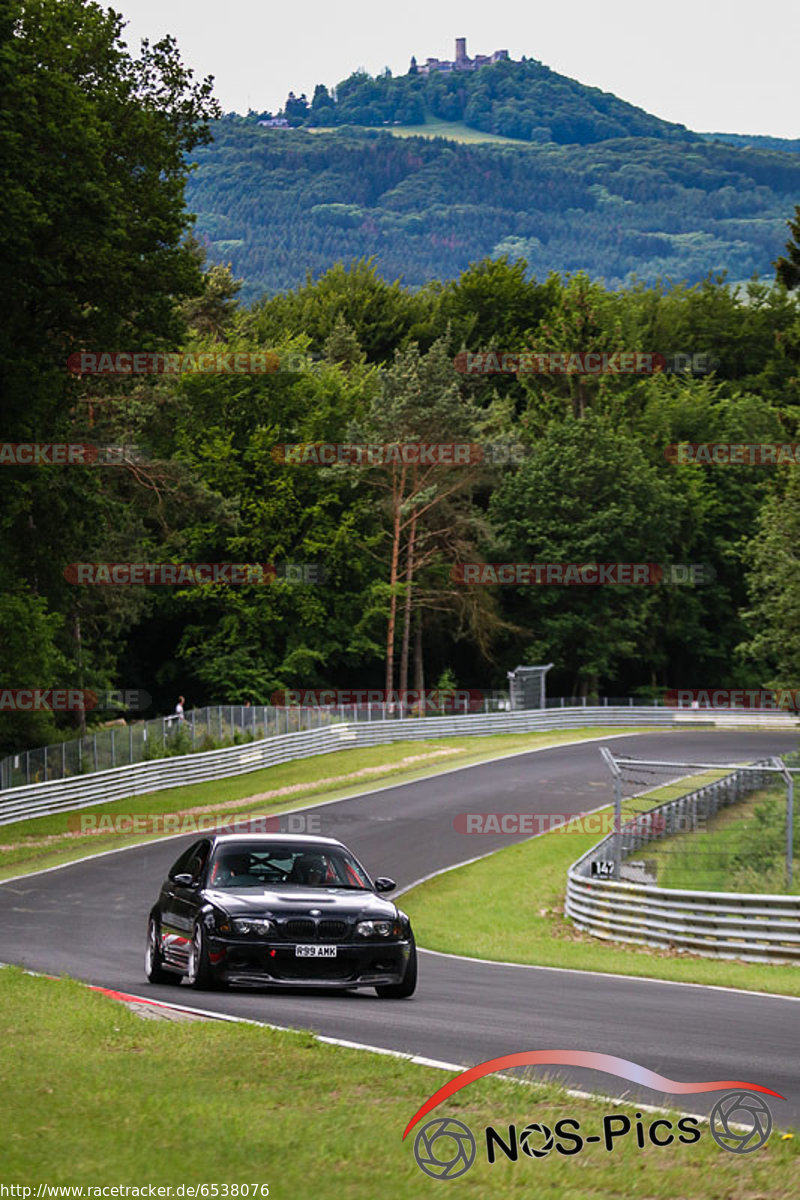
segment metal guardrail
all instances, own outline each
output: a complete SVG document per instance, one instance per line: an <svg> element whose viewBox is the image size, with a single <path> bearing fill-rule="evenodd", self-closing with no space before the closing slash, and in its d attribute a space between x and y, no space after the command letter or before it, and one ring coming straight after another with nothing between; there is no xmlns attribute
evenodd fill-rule
<svg viewBox="0 0 800 1200"><path fill-rule="evenodd" d="M265 738L304 729L319 728L347 718L336 708L225 705L188 711L182 722L176 714L126 724L121 717L119 723L102 726L83 737L73 738L7 756L0 761L0 790L59 780L154 760L164 755L180 736L186 750L195 753L238 740Z"/></svg>
<svg viewBox="0 0 800 1200"><path fill-rule="evenodd" d="M235 776L297 759L347 748L366 747L395 741L541 731L587 727L675 727L675 710L648 706L584 707L521 711L335 724L313 730L284 734L221 749L140 763L80 776L0 791L0 825L59 811L69 811L175 787ZM769 714L768 722L771 727L785 727L784 713ZM709 713L694 713L695 724L709 725ZM754 723L751 715L742 713L748 724Z"/></svg>
<svg viewBox="0 0 800 1200"><path fill-rule="evenodd" d="M800 895L715 892L660 887L652 884L591 876L591 862L614 859L616 831L595 845L568 869L564 913L583 931L604 939L686 951L704 956L756 962L800 963ZM749 792L764 787L772 772L753 769L767 764L767 760L746 770L735 770L729 775L621 823L621 857L678 829L682 831Z"/></svg>
<svg viewBox="0 0 800 1200"><path fill-rule="evenodd" d="M21 750L0 759L0 791L100 772L113 768L151 761L179 750L194 753L301 730L315 729L339 722L396 721L424 716L447 716L514 711L507 692L456 691L440 693L445 710L420 713L414 703L369 702L323 705L305 704L249 706L223 705L187 711L183 722L174 714L126 724L123 718L100 727L82 737L67 739L25 751ZM582 707L645 707L645 702L630 697L612 698L559 697L546 699L544 709ZM708 720L717 725L758 724L762 717L758 711L702 710ZM694 724L698 719L697 710L669 709L676 713L676 723L687 719ZM767 718L773 726L778 712L767 712ZM646 707L662 707L661 701L653 700ZM786 721L798 718L784 713Z"/></svg>
<svg viewBox="0 0 800 1200"><path fill-rule="evenodd" d="M800 897L790 895L719 893L660 888L650 885L570 877L565 912L578 928L602 938L650 945L661 948L677 948L705 956L756 962L800 963Z"/></svg>

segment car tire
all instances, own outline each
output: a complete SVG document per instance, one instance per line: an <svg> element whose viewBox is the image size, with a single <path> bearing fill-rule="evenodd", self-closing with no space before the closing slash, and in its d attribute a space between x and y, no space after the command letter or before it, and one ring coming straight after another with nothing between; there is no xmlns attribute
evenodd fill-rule
<svg viewBox="0 0 800 1200"><path fill-rule="evenodd" d="M147 940L145 954L145 975L149 982L155 984L179 983L179 975L164 968L160 945L160 932L158 919L155 915L151 915L148 924Z"/></svg>
<svg viewBox="0 0 800 1200"><path fill-rule="evenodd" d="M415 991L417 983L417 955L415 943L412 935L409 956L405 973L402 981L398 984L376 986L375 990L379 997L398 999L410 997Z"/></svg>
<svg viewBox="0 0 800 1200"><path fill-rule="evenodd" d="M198 921L193 930L189 960L185 977L190 986L197 990L210 990L219 986L209 959L207 942L205 932L202 925Z"/></svg>

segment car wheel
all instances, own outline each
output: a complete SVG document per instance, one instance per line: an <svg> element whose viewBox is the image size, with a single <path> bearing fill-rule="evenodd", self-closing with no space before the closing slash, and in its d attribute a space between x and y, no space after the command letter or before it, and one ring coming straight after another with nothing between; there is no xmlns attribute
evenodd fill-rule
<svg viewBox="0 0 800 1200"><path fill-rule="evenodd" d="M408 998L414 993L417 983L417 955L415 943L412 936L410 952L405 974L402 981L398 984L385 985L377 986L375 990L378 996L382 998Z"/></svg>
<svg viewBox="0 0 800 1200"><path fill-rule="evenodd" d="M158 920L155 916L151 916L148 923L148 928L145 955L145 975L150 983L178 983L178 975L164 968L160 945L160 932Z"/></svg>
<svg viewBox="0 0 800 1200"><path fill-rule="evenodd" d="M217 987L217 981L209 960L207 943L202 924L195 925L192 937L186 973L186 978L190 986L198 990L208 990Z"/></svg>

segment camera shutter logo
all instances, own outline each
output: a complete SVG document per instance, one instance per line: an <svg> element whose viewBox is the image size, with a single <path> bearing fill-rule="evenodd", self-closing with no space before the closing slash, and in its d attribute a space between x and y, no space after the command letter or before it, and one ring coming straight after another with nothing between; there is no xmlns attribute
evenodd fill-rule
<svg viewBox="0 0 800 1200"><path fill-rule="evenodd" d="M730 1152L740 1154L750 1153L762 1147L769 1138L772 1128L772 1115L766 1104L760 1097L745 1091L735 1091L725 1095L714 1105L709 1118L711 1134L719 1146ZM748 1130L731 1128L730 1122L750 1125Z"/></svg>
<svg viewBox="0 0 800 1200"><path fill-rule="evenodd" d="M547 1125L536 1123L531 1123L522 1130L519 1140L521 1149L529 1157L542 1158L548 1155L554 1144L553 1133ZM541 1147L535 1145L536 1139L535 1135L539 1135L543 1139Z"/></svg>
<svg viewBox="0 0 800 1200"><path fill-rule="evenodd" d="M473 1164L476 1153L475 1139L468 1127L461 1122L452 1118L438 1118L428 1122L419 1131L414 1143L414 1154L420 1168L434 1179L454 1179L466 1173Z"/></svg>

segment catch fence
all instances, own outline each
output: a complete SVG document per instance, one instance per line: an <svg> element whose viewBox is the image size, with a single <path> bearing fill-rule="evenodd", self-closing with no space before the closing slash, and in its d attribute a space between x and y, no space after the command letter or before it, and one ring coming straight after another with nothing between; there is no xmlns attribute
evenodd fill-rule
<svg viewBox="0 0 800 1200"><path fill-rule="evenodd" d="M656 762L616 756L606 746L601 750L614 778L615 800L614 831L574 863L568 873L565 913L581 929L596 936L716 956L758 961L800 962L800 897L795 890L795 859L800 849L794 818L794 780L800 769L797 754L745 764Z"/></svg>
<svg viewBox="0 0 800 1200"><path fill-rule="evenodd" d="M445 691L436 692L442 703L438 710L428 705L422 714L414 704L402 702L318 705L219 705L188 711L182 722L176 714L126 724L125 718L90 731L86 736L65 740L8 756L0 760L0 790L74 777L171 756L222 748L228 745L328 727L337 723L418 719L420 715L431 716L471 715L509 711L511 706L508 692L456 691L451 699ZM564 697L546 700L546 708L587 707L587 698ZM596 702L606 707L641 705L641 701L606 697Z"/></svg>

